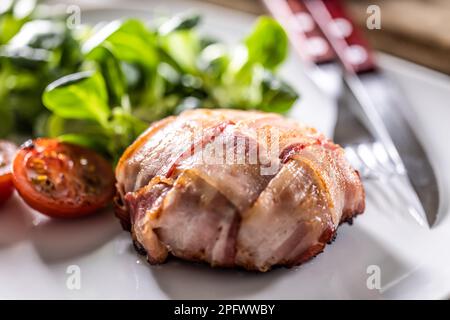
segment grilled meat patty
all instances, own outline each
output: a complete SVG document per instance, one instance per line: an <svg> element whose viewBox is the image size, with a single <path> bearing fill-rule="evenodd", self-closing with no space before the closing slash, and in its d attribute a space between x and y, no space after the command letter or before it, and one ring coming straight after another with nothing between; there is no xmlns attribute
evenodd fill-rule
<svg viewBox="0 0 450 320"><path fill-rule="evenodd" d="M343 149L326 138L314 129L276 114L248 111L199 109L185 112L176 117L169 117L154 124L126 150L116 169L117 186L116 213L125 229L130 230L137 248L144 253L152 264L163 263L170 254L183 259L207 262L213 266L230 267L243 267L250 270L266 271L277 265L294 266L306 261L321 252L326 244L333 239L339 224L364 211L364 191L358 172L351 168L344 156Z"/></svg>

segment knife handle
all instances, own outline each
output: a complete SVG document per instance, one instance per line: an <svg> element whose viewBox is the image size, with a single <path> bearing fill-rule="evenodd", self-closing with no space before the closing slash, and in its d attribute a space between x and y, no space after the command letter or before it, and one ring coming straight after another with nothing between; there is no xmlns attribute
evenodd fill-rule
<svg viewBox="0 0 450 320"><path fill-rule="evenodd" d="M340 0L303 0L304 7L306 7L333 48L348 73L357 74L374 70L376 66L375 60L371 49L368 43L351 20L345 10Z"/></svg>
<svg viewBox="0 0 450 320"><path fill-rule="evenodd" d="M329 62L335 60L336 56L330 44L326 39L311 15L304 5L300 0L264 0L266 6L272 14L283 26L287 32L292 44L300 56L305 62L317 64Z"/></svg>

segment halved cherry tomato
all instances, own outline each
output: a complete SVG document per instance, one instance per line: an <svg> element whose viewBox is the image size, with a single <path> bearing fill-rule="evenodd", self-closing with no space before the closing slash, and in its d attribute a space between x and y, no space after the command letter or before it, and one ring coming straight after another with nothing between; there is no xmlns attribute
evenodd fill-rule
<svg viewBox="0 0 450 320"><path fill-rule="evenodd" d="M26 143L17 153L13 163L13 182L21 197L34 209L51 217L66 218L78 217L90 214L107 205L113 198L115 181L112 168L109 162L95 152L80 146L61 142L56 139L41 138Z"/></svg>
<svg viewBox="0 0 450 320"><path fill-rule="evenodd" d="M0 140L0 205L10 198L14 190L14 186L12 181L11 164L17 149L16 145L7 141Z"/></svg>

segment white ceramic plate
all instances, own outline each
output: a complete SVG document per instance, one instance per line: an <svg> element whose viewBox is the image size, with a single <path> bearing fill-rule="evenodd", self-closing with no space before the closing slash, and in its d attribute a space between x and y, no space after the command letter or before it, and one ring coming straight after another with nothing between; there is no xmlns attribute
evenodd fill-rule
<svg viewBox="0 0 450 320"><path fill-rule="evenodd" d="M122 231L112 212L105 212L89 218L73 221L50 220L30 209L16 196L0 211L0 298L19 298L154 299L174 298L187 299L283 299L420 298L444 298L450 296L450 220L446 211L442 212L434 228L429 230L416 226L389 186L367 185L367 211L351 226L345 225L340 228L336 241L315 259L299 267L288 269L280 268L264 274L259 274L233 270L218 270L202 265L173 260L161 266L151 266L133 250L128 232ZM450 117L450 82L448 77L397 59L382 55L379 61L391 77L398 81L410 101L419 121L416 125L445 183L449 181L447 165L450 161L450 145L448 135L448 121ZM205 18L203 31L234 43L249 29L254 20L254 16L192 1L164 1L164 5L151 1L142 2L126 1L126 9L113 1L96 1L97 8L91 8L86 0L87 9L82 16L83 22L96 22L125 16L152 17L151 11L170 13L191 10L203 13ZM317 127L328 134L332 132L335 116L333 105L322 96L306 77L293 54L282 70L282 75L302 93L302 99L291 115ZM369 289L367 285L368 273L379 269L382 289ZM82 272L79 291L67 285L73 270ZM108 7L97 7L104 2Z"/></svg>

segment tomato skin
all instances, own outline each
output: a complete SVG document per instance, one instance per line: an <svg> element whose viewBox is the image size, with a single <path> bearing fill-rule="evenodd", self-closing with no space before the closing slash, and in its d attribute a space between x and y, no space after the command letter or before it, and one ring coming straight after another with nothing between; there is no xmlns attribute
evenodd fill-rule
<svg viewBox="0 0 450 320"><path fill-rule="evenodd" d="M12 195L14 190L14 185L12 181L12 174L6 174L1 176L0 177L0 205L4 204Z"/></svg>
<svg viewBox="0 0 450 320"><path fill-rule="evenodd" d="M12 195L14 190L14 186L12 180L11 165L14 155L17 150L17 146L10 142L4 140L0 140L0 205L4 204Z"/></svg>
<svg viewBox="0 0 450 320"><path fill-rule="evenodd" d="M18 151L13 162L13 183L19 194L26 203L34 209L44 214L54 218L75 218L85 216L91 214L108 205L111 201L115 192L115 182L112 168L109 162L91 150L75 145L60 142L55 139L49 139L41 138L35 140ZM75 163L81 156L85 157L96 164L95 170L92 174L100 177L101 181L101 193L94 195L96 196L88 195L79 190L79 185L74 186L70 185L67 187L74 188L77 192L75 197L64 197L39 191L35 186L28 175L29 167L27 167L28 161L44 154L43 159L48 160L49 171L70 178L77 177L78 171L70 170L63 171L64 167L67 163ZM47 153L51 154L55 152L58 158L45 157ZM65 158L59 159L59 154L63 154Z"/></svg>

